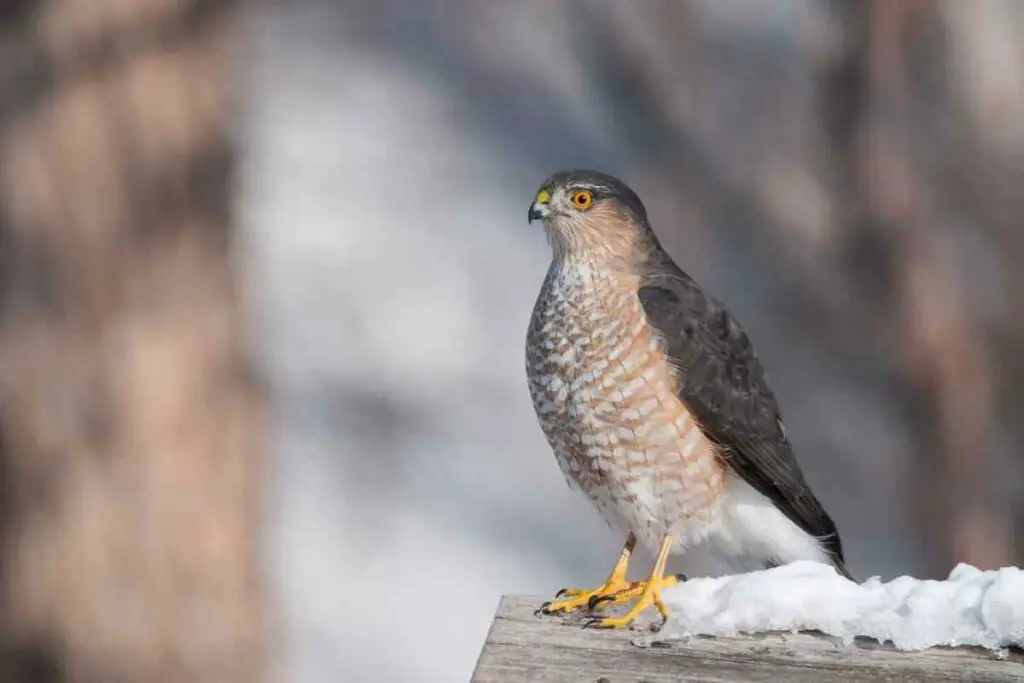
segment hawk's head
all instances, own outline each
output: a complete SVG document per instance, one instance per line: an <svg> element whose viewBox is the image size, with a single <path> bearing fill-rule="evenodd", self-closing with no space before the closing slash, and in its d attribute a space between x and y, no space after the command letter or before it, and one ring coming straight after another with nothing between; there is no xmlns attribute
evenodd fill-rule
<svg viewBox="0 0 1024 683"><path fill-rule="evenodd" d="M576 253L598 259L603 257L620 258L633 256L638 248L648 248L656 244L653 234L648 226L645 208L636 193L623 182L612 176L598 171L584 170L558 171L543 182L529 210L528 221L541 220L556 256L561 257Z"/></svg>

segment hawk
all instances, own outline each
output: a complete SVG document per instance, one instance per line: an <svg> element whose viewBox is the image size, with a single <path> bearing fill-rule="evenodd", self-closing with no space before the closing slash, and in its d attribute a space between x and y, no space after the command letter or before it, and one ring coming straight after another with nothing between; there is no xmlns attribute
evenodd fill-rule
<svg viewBox="0 0 1024 683"><path fill-rule="evenodd" d="M624 547L605 583L593 590L564 589L541 611L556 613L637 599L622 617L594 618L592 626L623 627L651 604L667 617L660 590L684 578L664 574L668 556L705 542L735 570L759 569L805 559L826 563L848 578L836 527L804 479L785 430L777 401L748 337L730 312L678 267L658 243L640 198L620 180L597 171L574 170L555 173L542 184L529 210L529 222L541 221L554 255L532 313L525 344L528 384L539 423L569 484L585 493L611 525L627 535ZM625 578L630 555L639 540L657 557L648 579L629 583Z"/></svg>

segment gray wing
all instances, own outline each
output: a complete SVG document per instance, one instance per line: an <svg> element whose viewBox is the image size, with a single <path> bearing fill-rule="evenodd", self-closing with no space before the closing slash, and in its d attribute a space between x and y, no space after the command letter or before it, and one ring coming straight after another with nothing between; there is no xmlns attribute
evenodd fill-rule
<svg viewBox="0 0 1024 683"><path fill-rule="evenodd" d="M664 337L670 361L681 370L677 394L697 420L703 431L719 448L728 465L753 488L768 498L790 519L806 532L820 539L840 572L849 577L844 565L841 544L836 527L805 481L785 432L776 398L767 383L763 369L745 332L722 304L702 291L691 278L672 264L667 272L650 277L638 293L649 323Z"/></svg>

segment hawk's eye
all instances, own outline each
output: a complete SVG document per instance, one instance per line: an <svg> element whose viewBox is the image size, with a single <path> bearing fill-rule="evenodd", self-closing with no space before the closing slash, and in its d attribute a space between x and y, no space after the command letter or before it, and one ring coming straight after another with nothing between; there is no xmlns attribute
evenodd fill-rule
<svg viewBox="0 0 1024 683"><path fill-rule="evenodd" d="M590 191L582 190L574 193L571 198L571 202L578 208L584 210L589 209L593 202L593 195Z"/></svg>

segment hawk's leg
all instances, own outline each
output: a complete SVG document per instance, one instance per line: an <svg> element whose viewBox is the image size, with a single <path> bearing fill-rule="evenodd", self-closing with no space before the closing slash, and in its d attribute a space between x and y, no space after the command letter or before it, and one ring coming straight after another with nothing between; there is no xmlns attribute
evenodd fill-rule
<svg viewBox="0 0 1024 683"><path fill-rule="evenodd" d="M668 613L660 594L662 589L679 581L677 576L664 577L664 572L670 550L673 543L673 537L667 533L662 540L660 548L652 573L646 581L638 582L637 585L623 592L631 594L626 599L635 595L640 596L626 614L620 617L612 617L596 618L588 622L586 626L592 626L600 628L619 628L627 626L646 608L653 605L657 608L663 619L667 619ZM620 602L619 595L614 595L611 602Z"/></svg>
<svg viewBox="0 0 1024 683"><path fill-rule="evenodd" d="M636 543L636 536L631 532L628 536L622 551L616 563L604 584L593 590L567 588L560 590L553 601L546 602L540 607L540 612L547 614L567 612L589 605L592 600L606 596L611 596L632 588L638 584L625 581L630 557Z"/></svg>

